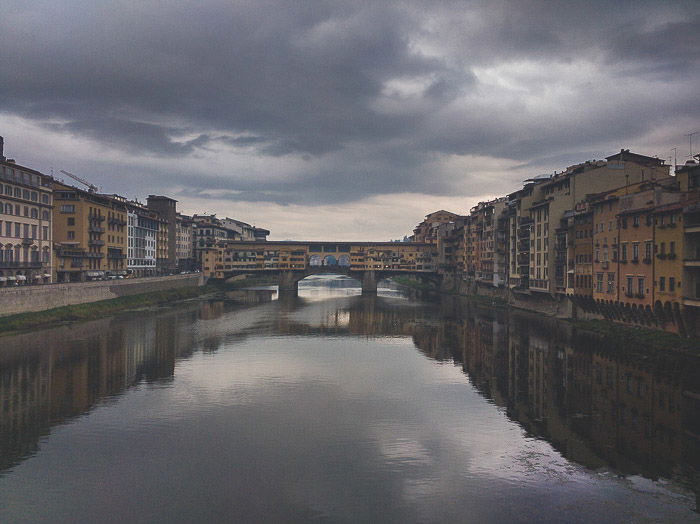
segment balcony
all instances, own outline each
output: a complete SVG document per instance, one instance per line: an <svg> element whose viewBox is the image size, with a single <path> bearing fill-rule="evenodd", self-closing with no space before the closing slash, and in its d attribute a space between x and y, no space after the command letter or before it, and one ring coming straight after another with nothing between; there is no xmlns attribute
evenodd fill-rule
<svg viewBox="0 0 700 524"><path fill-rule="evenodd" d="M122 253L108 253L107 257L111 259L126 259L127 257L127 255Z"/></svg>
<svg viewBox="0 0 700 524"><path fill-rule="evenodd" d="M42 263L38 261L34 262L22 262L4 261L0 261L0 269L39 269L42 267Z"/></svg>
<svg viewBox="0 0 700 524"><path fill-rule="evenodd" d="M81 250L59 249L56 252L56 256L62 258L67 257L71 257L78 258L86 256L85 252Z"/></svg>
<svg viewBox="0 0 700 524"><path fill-rule="evenodd" d="M700 296L695 296L697 297L685 297L683 298L683 302L684 306L689 307L696 307L700 308Z"/></svg>
<svg viewBox="0 0 700 524"><path fill-rule="evenodd" d="M92 225L91 224L88 228L88 231L94 233L103 233L105 232L105 228L103 227Z"/></svg>
<svg viewBox="0 0 700 524"><path fill-rule="evenodd" d="M106 218L106 217L102 215L89 215L88 219L94 221L98 222L102 222L107 219Z"/></svg>
<svg viewBox="0 0 700 524"><path fill-rule="evenodd" d="M89 246L90 245L99 246L103 246L105 245L105 241L102 240L92 239L88 241Z"/></svg>
<svg viewBox="0 0 700 524"><path fill-rule="evenodd" d="M126 221L115 218L111 218L109 221L109 224L112 225L119 226L123 226L127 224Z"/></svg>
<svg viewBox="0 0 700 524"><path fill-rule="evenodd" d="M84 256L90 258L103 258L105 255L103 253L95 252L88 252L83 255Z"/></svg>

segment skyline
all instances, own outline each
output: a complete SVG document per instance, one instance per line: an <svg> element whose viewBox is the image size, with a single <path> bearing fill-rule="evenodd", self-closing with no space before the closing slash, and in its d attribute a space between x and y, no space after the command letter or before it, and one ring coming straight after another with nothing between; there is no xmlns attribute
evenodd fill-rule
<svg viewBox="0 0 700 524"><path fill-rule="evenodd" d="M69 171L101 187L103 191L142 199L151 192L178 199L180 212L225 215L271 230L270 240L389 240L405 236L427 213L441 209L465 214L476 202L515 191L525 179L617 153L621 148L670 161L675 146L679 165L688 157L688 133L700 130L697 119L700 51L700 8L696 2L570 2L565 5L536 2L446 2L424 13L416 1L348 5L343 2L247 3L207 2L205 6L183 5L163 7L160 2L93 4L89 2L8 2L0 19L0 58L9 73L0 78L0 135L5 136L5 155L47 174Z"/></svg>

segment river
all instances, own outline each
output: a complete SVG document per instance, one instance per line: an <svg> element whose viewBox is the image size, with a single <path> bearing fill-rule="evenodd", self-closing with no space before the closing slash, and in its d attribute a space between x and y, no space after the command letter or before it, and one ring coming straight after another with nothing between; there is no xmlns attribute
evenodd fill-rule
<svg viewBox="0 0 700 524"><path fill-rule="evenodd" d="M700 488L700 367L696 358L639 354L579 334L568 324L524 313L477 307L455 297L432 303L410 300L395 289L381 288L378 297L362 297L355 281L324 277L301 282L298 298L245 303L222 300L199 301L0 338L0 522L33 522L700 522L697 505Z"/></svg>

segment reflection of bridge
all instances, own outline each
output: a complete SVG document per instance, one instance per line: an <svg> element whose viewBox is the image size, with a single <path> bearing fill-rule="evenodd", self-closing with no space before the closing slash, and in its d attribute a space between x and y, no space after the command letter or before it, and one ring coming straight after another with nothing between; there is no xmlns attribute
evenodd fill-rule
<svg viewBox="0 0 700 524"><path fill-rule="evenodd" d="M363 293L376 293L378 280L398 275L411 275L424 280L435 282L440 278L437 272L437 253L435 245L418 243L373 242L307 242L286 241L282 242L220 242L202 249L202 262L203 272L206 277L217 279L225 279L244 274L273 276L279 282L280 292L296 292L299 281L310 275L328 273L347 275L361 282Z"/></svg>

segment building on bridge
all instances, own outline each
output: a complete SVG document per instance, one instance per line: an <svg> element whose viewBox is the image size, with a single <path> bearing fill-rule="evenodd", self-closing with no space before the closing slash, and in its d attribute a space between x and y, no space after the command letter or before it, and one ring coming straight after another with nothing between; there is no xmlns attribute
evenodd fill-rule
<svg viewBox="0 0 700 524"><path fill-rule="evenodd" d="M376 280L398 274L435 274L437 267L438 252L435 245L420 243L373 242L302 242L294 241L272 242L249 242L221 241L202 248L202 270L206 278L224 279L241 274L269 274L287 278L294 290L298 281L311 274L318 273L338 272L350 275L363 282L363 289L376 289Z"/></svg>

